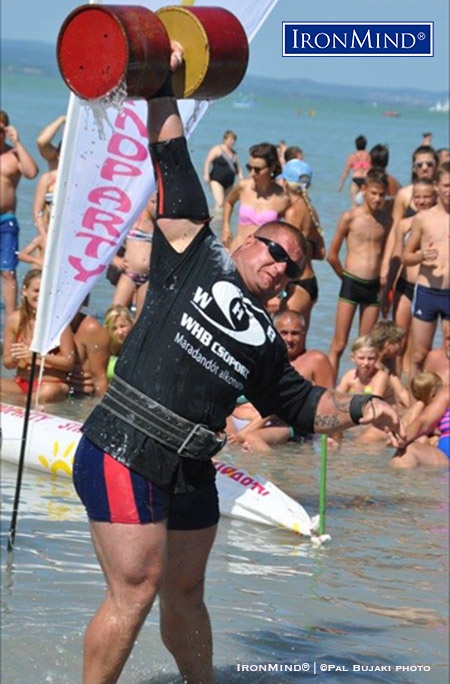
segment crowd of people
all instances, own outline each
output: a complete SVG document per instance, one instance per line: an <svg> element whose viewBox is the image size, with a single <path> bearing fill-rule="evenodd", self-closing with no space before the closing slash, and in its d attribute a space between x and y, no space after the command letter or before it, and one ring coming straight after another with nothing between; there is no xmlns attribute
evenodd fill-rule
<svg viewBox="0 0 450 684"><path fill-rule="evenodd" d="M234 147L238 136L232 130L224 131L222 144L213 146L206 155L202 177L214 200L213 213L222 217L222 244L232 254L264 224L280 220L292 225L305 237L307 248L301 274L289 280L283 290L264 303L286 345L290 362L301 375L319 386L353 392L371 390L387 399L409 421L414 400L413 382L436 352L433 342L439 320L443 344L441 377L447 378L450 334L448 252L449 150L433 150L429 133L412 153L411 183L404 187L386 172L390 154L387 145L376 144L367 152L367 138L360 134L355 141L356 150L347 157L337 190L342 190L351 170L349 209L340 217L330 244L326 247L318 213L309 196L313 173L299 145L260 143L250 146L246 177ZM124 245L111 261L107 276L115 290L102 322L90 315L87 306L82 306L61 339L60 347L38 362L39 378L34 380L33 389L42 405L76 396L104 396L123 342L142 310L148 288L156 203L155 193L130 229ZM2 216L2 270L5 319L4 367L16 370L16 377L2 380L1 392L13 400L27 391L31 357L29 353L51 209L55 190L61 142L53 141L66 123L62 115L42 130L36 139L38 151L49 167L38 179L33 209L36 237L20 251L18 247L18 226L15 214L20 177L33 178L38 172L37 163L20 142L17 130L10 126L7 112L1 112L2 158ZM274 415L264 416L242 395L227 420L228 442L242 444L245 449L266 450L281 442L305 438ZM326 259L341 282L336 308L335 331L327 354L317 349L308 350L306 345L313 309L319 298L319 284L313 261ZM349 341L354 369L339 377L340 360L348 345L354 317L358 311L358 339ZM20 307L16 309L16 269L18 260L31 264L20 291ZM357 437L363 441L382 440L383 433L368 427ZM239 207L236 232L231 230L231 214L236 203ZM426 439L433 445L438 442L432 430ZM395 464L414 462L396 457ZM345 246L345 260L339 256ZM269 252L275 248L267 240Z"/></svg>
<svg viewBox="0 0 450 684"><path fill-rule="evenodd" d="M169 74L166 83L148 104L150 155L158 183L158 210L153 198L127 236L123 253L114 260L116 291L101 323L82 306L56 348L38 359L39 387L29 387L30 347L39 293L44 240L23 252L37 259L23 281L20 307L16 309L13 293L18 248L15 216L16 190L20 177L33 178L38 166L22 146L5 113L1 113L2 153L8 162L1 186L9 191L4 234L11 237L2 248L2 273L10 273L3 362L17 374L0 388L3 395L34 390L47 402L62 400L71 394L94 395L100 399L85 423L73 465L74 484L88 515L92 540L106 579L107 593L84 635L84 681L116 682L158 594L162 640L175 659L184 682L213 684L212 634L204 599L205 568L215 537L220 512L212 458L228 441L262 451L289 440L305 440L320 432L339 445L347 429L354 428L362 441L387 440L396 448L393 465L407 467L423 464L448 466L450 327L449 225L450 199L450 162L441 160L429 144L414 150L411 187L397 188L386 173L387 159L383 150L365 153L367 142L361 135L340 180L340 190L352 168L352 205L341 217L327 251L318 214L308 195L313 173L300 148L288 159L281 159L280 147L264 141L250 146L245 178L233 147L237 136L230 130L206 158L203 179L210 187L216 209L224 212L221 241L210 228L210 210L202 184L190 158ZM327 259L341 284L336 311L336 327L328 353L307 349L306 341L320 292L313 261ZM35 203L36 230L45 237L45 197L53 192L59 155L51 140L64 121L58 120L39 135L41 153L53 166L38 187L41 199ZM399 278L416 278L409 330L398 322ZM353 368L339 378L339 362L348 344L355 311L359 314L358 338L350 342ZM171 71L179 69L184 55L178 44L172 44ZM442 325L443 347L433 347L437 323ZM236 234L231 231L231 213L239 202ZM181 183L169 182L177 174ZM339 256L345 244L346 259Z"/></svg>

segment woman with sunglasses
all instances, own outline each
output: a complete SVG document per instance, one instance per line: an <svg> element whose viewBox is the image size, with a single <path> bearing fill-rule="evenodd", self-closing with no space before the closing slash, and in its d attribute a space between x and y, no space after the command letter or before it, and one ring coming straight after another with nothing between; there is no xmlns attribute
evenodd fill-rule
<svg viewBox="0 0 450 684"><path fill-rule="evenodd" d="M278 219L283 216L285 211L289 205L289 200L284 190L276 180L276 176L281 172L276 146L265 142L251 146L249 150L250 157L246 167L250 177L241 180L225 199L224 203L222 233L222 241L225 247L232 252L240 246L248 236L254 233L256 229L265 223ZM240 202L237 231L233 239L230 222L234 206L238 202Z"/></svg>

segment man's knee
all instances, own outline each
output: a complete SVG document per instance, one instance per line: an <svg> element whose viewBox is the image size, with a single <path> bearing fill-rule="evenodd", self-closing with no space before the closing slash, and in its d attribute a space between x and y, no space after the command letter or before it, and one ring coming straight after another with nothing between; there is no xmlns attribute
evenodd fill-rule
<svg viewBox="0 0 450 684"><path fill-rule="evenodd" d="M338 356L341 356L346 348L347 340L346 340L342 338L333 338L330 349Z"/></svg>
<svg viewBox="0 0 450 684"><path fill-rule="evenodd" d="M430 350L431 347L429 348L425 346L415 346L414 350L412 354L412 362L417 365L423 364L427 355Z"/></svg>

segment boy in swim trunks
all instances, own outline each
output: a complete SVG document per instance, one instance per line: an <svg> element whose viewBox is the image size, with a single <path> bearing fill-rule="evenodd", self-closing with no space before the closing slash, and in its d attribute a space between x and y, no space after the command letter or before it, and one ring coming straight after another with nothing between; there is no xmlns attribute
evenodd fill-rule
<svg viewBox="0 0 450 684"><path fill-rule="evenodd" d="M363 204L347 211L341 216L327 255L327 260L342 281L337 308L335 333L329 351L329 357L334 369L336 379L338 374L340 358L346 347L355 312L359 307L359 335L368 335L378 319L380 299L380 272L384 247L392 224L392 218L383 208L388 181L386 173L379 169L369 169L363 185ZM339 252L345 241L347 251L345 264L340 263Z"/></svg>
<svg viewBox="0 0 450 684"><path fill-rule="evenodd" d="M17 188L21 178L33 179L38 173L37 165L20 140L18 132L9 122L8 114L4 111L0 111L0 144L1 166L0 177L1 181L0 202L0 265L5 313L5 319L15 311L17 299L17 287L16 270L18 262L18 241L19 227L16 216L17 196ZM12 144L6 144L6 137Z"/></svg>
<svg viewBox="0 0 450 684"><path fill-rule="evenodd" d="M432 346L438 320L442 319L443 337L449 336L450 318L450 282L449 259L450 224L449 220L450 206L450 163L446 162L438 169L437 182L438 201L435 206L417 215L412 224L410 237L403 251L402 260L406 266L420 265L413 303L412 338L413 353L411 362L410 379L422 369L426 357Z"/></svg>

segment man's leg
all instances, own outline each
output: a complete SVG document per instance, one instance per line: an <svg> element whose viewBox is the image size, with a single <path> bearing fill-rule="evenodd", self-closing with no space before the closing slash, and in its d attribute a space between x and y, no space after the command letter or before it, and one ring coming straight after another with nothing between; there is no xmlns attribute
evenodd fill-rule
<svg viewBox="0 0 450 684"><path fill-rule="evenodd" d="M359 327L359 336L369 335L371 332L378 319L380 310L378 306L370 305L362 305L361 309Z"/></svg>
<svg viewBox="0 0 450 684"><path fill-rule="evenodd" d="M97 522L90 521L90 525L92 538L99 562L105 575L107 586L106 597L87 628L84 641L84 655L83 684L114 684L118 679L141 627L152 606L155 597L159 588L164 568L166 544L166 523L162 522L137 525Z"/></svg>
<svg viewBox="0 0 450 684"><path fill-rule="evenodd" d="M222 210L223 208L225 193L223 186L217 181L211 180L210 183L210 189L215 203L214 207L214 211Z"/></svg>
<svg viewBox="0 0 450 684"><path fill-rule="evenodd" d="M200 530L185 531L173 530L168 532L167 566L160 594L160 622L162 639L176 661L184 682L188 684L214 684L211 624L204 601L204 585L207 560L216 535L217 525Z"/></svg>
<svg viewBox="0 0 450 684"><path fill-rule="evenodd" d="M412 344L413 350L410 369L410 381L417 373L422 371L426 356L431 349L437 325L437 320L429 322L430 321L423 321L413 316L412 325Z"/></svg>
<svg viewBox="0 0 450 684"><path fill-rule="evenodd" d="M335 330L333 339L328 353L329 359L334 370L334 378L336 383L338 376L340 359L346 347L356 308L356 305L352 303L338 300L336 312Z"/></svg>
<svg viewBox="0 0 450 684"><path fill-rule="evenodd" d="M17 306L17 280L15 271L1 271L3 295L3 299L5 308L5 318L6 318L13 313Z"/></svg>

